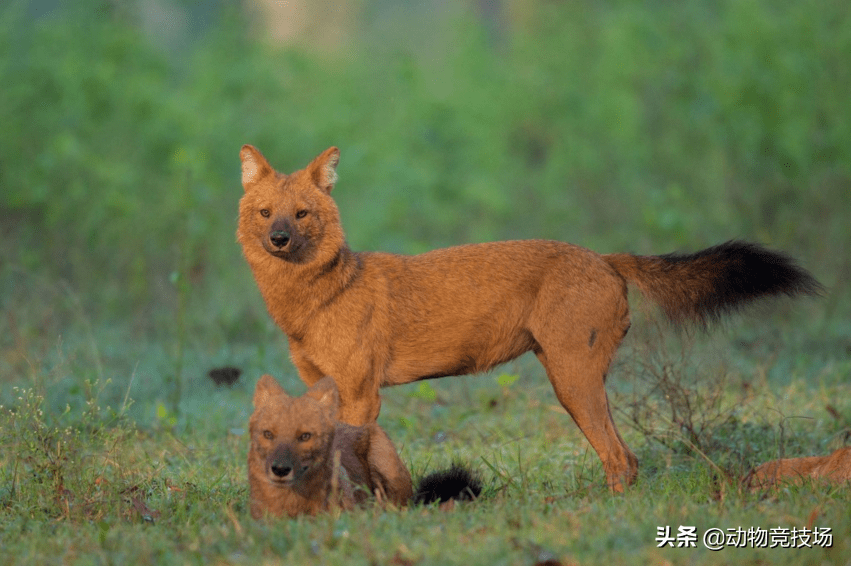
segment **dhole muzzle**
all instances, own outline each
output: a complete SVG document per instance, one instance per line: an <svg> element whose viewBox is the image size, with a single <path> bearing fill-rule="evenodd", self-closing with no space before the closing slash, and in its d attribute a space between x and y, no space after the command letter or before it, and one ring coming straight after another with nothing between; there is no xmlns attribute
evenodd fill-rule
<svg viewBox="0 0 851 566"><path fill-rule="evenodd" d="M301 460L297 454L289 444L280 444L269 455L266 460L266 469L268 477L274 482L289 484L297 482L308 470L310 465Z"/></svg>

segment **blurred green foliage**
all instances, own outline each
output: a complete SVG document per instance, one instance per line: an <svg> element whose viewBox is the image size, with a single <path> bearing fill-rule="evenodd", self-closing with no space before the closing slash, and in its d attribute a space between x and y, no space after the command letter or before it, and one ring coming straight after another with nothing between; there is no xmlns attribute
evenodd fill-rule
<svg viewBox="0 0 851 566"><path fill-rule="evenodd" d="M178 307L182 283L192 291L190 326L216 325L235 338L245 334L263 313L234 237L237 202L240 196L238 149L245 142L258 146L276 167L289 173L330 145L342 150L336 195L352 247L412 253L444 245L507 238L555 238L607 251L657 253L697 248L739 236L789 250L829 283L849 276L847 219L851 210L851 65L851 9L846 1L687 0L675 3L518 2L501 38L495 38L471 5L451 13L425 43L397 44L383 40L380 28L358 21L350 45L325 51L267 42L258 22L236 5L220 4L213 23L177 47L158 44L119 3L83 1L35 18L21 2L0 11L0 226L4 310L32 298L25 274L71 288L88 314L108 320L133 316L140 329L155 327Z"/></svg>

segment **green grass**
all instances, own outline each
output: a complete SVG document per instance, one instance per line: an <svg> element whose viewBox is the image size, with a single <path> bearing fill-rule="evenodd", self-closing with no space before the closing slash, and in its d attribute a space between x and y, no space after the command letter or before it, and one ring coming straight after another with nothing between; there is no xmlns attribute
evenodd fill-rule
<svg viewBox="0 0 851 566"><path fill-rule="evenodd" d="M317 517L256 522L248 514L246 469L247 419L257 370L251 366L233 388L218 388L203 378L186 387L179 418L160 402L143 407L132 401L140 375L122 379L122 384L91 382L71 391L51 377L16 390L0 413L0 537L5 563L136 563L533 564L552 558L567 564L646 563L696 564L741 563L802 564L843 563L850 553L851 518L847 510L848 488L790 487L769 493L750 493L724 478L719 469L737 477L751 466L774 457L825 453L842 444L851 429L851 400L847 395L848 362L837 358L782 385L764 377L772 369L754 359L739 363L729 334L681 340L669 329L667 362L676 367L676 355L689 356L680 380L691 388L694 404L721 391L716 411L726 417L702 439L701 452L689 450L687 438L658 411L642 421L656 432L648 435L633 426L627 410L637 391L647 393L657 358L648 348L660 348L640 330L624 347L608 388L623 435L642 461L639 482L624 495L608 493L598 458L559 405L535 360L527 356L490 375L439 380L385 390L381 421L416 477L458 459L475 467L485 481L483 497L445 511L438 508L381 509L375 506ZM656 548L657 528L668 525L676 535L679 525L695 526L699 535L707 529L831 527L832 548L792 549L728 548L715 552L699 548ZM788 364L809 353L791 344L774 359L773 366ZM298 394L304 389L288 366L277 372L288 389ZM646 406L665 407L665 398L641 398ZM698 423L712 424L709 412L695 415ZM742 331L758 331L762 325L745 325ZM49 408L68 403L66 412ZM651 323L638 317L635 325Z"/></svg>

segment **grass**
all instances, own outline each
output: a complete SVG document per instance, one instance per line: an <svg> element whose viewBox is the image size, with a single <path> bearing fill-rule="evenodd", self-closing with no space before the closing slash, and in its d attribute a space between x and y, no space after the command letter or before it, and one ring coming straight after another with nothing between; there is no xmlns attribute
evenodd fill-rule
<svg viewBox="0 0 851 566"><path fill-rule="evenodd" d="M143 407L133 402L140 375L128 376L120 388L111 382L85 381L76 389L50 374L15 389L0 411L0 537L5 564L98 563L549 564L667 563L671 564L762 563L782 564L843 563L851 553L851 519L847 511L847 488L790 487L769 493L750 493L725 476L737 477L748 467L773 457L823 453L843 443L851 430L851 401L845 393L849 365L839 358L781 386L764 378L766 368L755 360L736 362L729 333L683 340L669 330L667 360L675 367L673 351L689 357L697 372L676 374L682 387L692 387L691 400L715 399L716 420L694 408L693 422L707 427L700 439L665 417L668 400L652 397L658 347L641 330L627 340L608 388L623 435L642 461L639 482L624 495L609 495L598 458L556 401L542 372L532 358L523 358L489 375L441 380L386 390L381 421L416 477L460 459L477 469L486 483L481 500L447 509L420 507L397 510L369 506L352 512L265 522L252 521L247 509L246 428L257 364L247 364L245 374L233 387L217 388L209 379L186 383L179 418L162 402ZM699 536L708 529L831 527L833 546L800 549L728 548L712 553L697 539L697 548L657 548L657 527L695 526ZM291 369L282 363L284 386L295 393L304 390ZM805 353L792 345L773 362L779 365ZM630 416L637 390L643 404L656 410ZM187 368L197 368L198 351L187 354ZM65 398L67 410L55 411ZM730 351L719 359L718 348Z"/></svg>

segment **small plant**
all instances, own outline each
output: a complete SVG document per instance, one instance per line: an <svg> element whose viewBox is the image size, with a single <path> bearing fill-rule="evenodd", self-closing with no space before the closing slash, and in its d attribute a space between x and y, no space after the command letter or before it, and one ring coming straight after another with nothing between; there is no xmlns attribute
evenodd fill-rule
<svg viewBox="0 0 851 566"><path fill-rule="evenodd" d="M636 371L631 380L637 385L628 399L617 400L614 404L618 412L626 418L626 424L650 440L660 444L675 453L699 457L723 476L732 479L739 476L749 463L756 449L749 440L758 436L765 436L765 431L757 425L742 422L739 412L745 401L745 389L734 385L731 375L723 368L702 368L695 362L693 336L682 334L678 352L667 349L661 326L648 318L644 323L652 329L644 345L635 348Z"/></svg>
<svg viewBox="0 0 851 566"><path fill-rule="evenodd" d="M515 374L501 373L496 379L497 383L505 390L511 387L512 384L516 382L519 377L519 374Z"/></svg>
<svg viewBox="0 0 851 566"><path fill-rule="evenodd" d="M437 402L437 392L428 382L422 381L417 384L416 390L408 394L413 398L420 399L429 403L433 403Z"/></svg>
<svg viewBox="0 0 851 566"><path fill-rule="evenodd" d="M12 388L16 398L13 406L0 406L0 485L4 486L0 494L0 506L31 516L70 520L99 518L104 512L104 499L107 495L106 486L114 481L118 465L112 455L119 444L132 431L122 416L127 402L119 413L108 407L102 409L98 403L98 396L102 389L97 382L86 381L87 400L81 414L74 414L69 404L62 414L53 416L45 411L45 396L32 388Z"/></svg>

